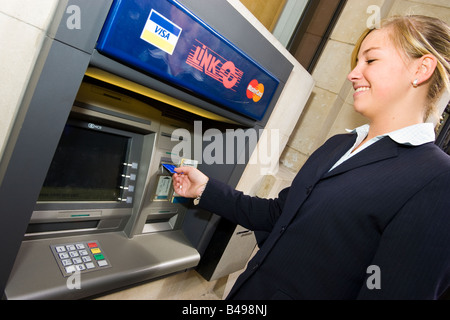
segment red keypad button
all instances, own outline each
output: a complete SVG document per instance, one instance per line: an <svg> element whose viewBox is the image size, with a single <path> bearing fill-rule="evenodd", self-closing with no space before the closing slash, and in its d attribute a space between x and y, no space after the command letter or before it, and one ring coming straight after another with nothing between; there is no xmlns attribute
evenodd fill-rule
<svg viewBox="0 0 450 320"><path fill-rule="evenodd" d="M88 247L90 248L94 248L98 247L97 243L88 243Z"/></svg>

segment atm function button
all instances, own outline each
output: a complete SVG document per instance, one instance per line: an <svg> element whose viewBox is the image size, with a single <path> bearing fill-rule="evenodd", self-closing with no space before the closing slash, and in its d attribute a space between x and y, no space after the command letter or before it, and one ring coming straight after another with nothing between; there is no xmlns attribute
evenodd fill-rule
<svg viewBox="0 0 450 320"><path fill-rule="evenodd" d="M103 267L108 266L108 262L105 260L99 260L101 261L97 261L97 264L100 266L98 267Z"/></svg>
<svg viewBox="0 0 450 320"><path fill-rule="evenodd" d="M93 242L89 243L88 244L89 249L90 248L94 248L98 247L97 243Z"/></svg>
<svg viewBox="0 0 450 320"><path fill-rule="evenodd" d="M95 254L101 253L101 250L98 248L92 248L91 251L94 255Z"/></svg>
<svg viewBox="0 0 450 320"><path fill-rule="evenodd" d="M98 260L96 261L100 260L104 260L106 258L102 255L104 254L95 254L94 256L95 260Z"/></svg>

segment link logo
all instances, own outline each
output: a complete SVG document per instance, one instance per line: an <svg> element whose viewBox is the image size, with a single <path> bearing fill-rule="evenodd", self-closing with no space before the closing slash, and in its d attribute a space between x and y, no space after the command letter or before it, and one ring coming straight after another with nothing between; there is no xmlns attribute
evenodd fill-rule
<svg viewBox="0 0 450 320"><path fill-rule="evenodd" d="M235 91L244 73L244 72L237 68L232 61L228 61L210 48L205 45L198 40L196 40L197 44L194 44L187 58L186 63L191 66L202 72L208 76L221 83L222 83L225 88Z"/></svg>

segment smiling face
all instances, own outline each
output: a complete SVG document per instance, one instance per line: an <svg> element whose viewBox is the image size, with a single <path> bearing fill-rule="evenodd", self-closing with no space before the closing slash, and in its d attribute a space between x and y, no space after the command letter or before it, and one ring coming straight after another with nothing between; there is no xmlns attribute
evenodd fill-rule
<svg viewBox="0 0 450 320"><path fill-rule="evenodd" d="M402 115L402 113L407 112L409 106L408 93L411 88L411 83L414 79L414 74L411 61L400 53L391 40L389 28L383 28L369 33L362 43L358 55L358 60L356 66L348 76L348 78L352 83L355 90L354 96L354 106L355 110L371 120L382 117L391 119Z"/></svg>

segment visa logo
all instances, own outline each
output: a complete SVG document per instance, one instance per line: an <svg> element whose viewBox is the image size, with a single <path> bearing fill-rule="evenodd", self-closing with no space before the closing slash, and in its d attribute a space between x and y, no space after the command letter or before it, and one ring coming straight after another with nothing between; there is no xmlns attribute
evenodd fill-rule
<svg viewBox="0 0 450 320"><path fill-rule="evenodd" d="M152 9L148 19L143 30L140 38L145 41L166 52L172 56L182 31L182 29L177 25L156 11Z"/></svg>
<svg viewBox="0 0 450 320"><path fill-rule="evenodd" d="M169 40L171 33L166 30L161 27L157 26L156 25L155 32L155 33L162 37L163 38L167 40Z"/></svg>

